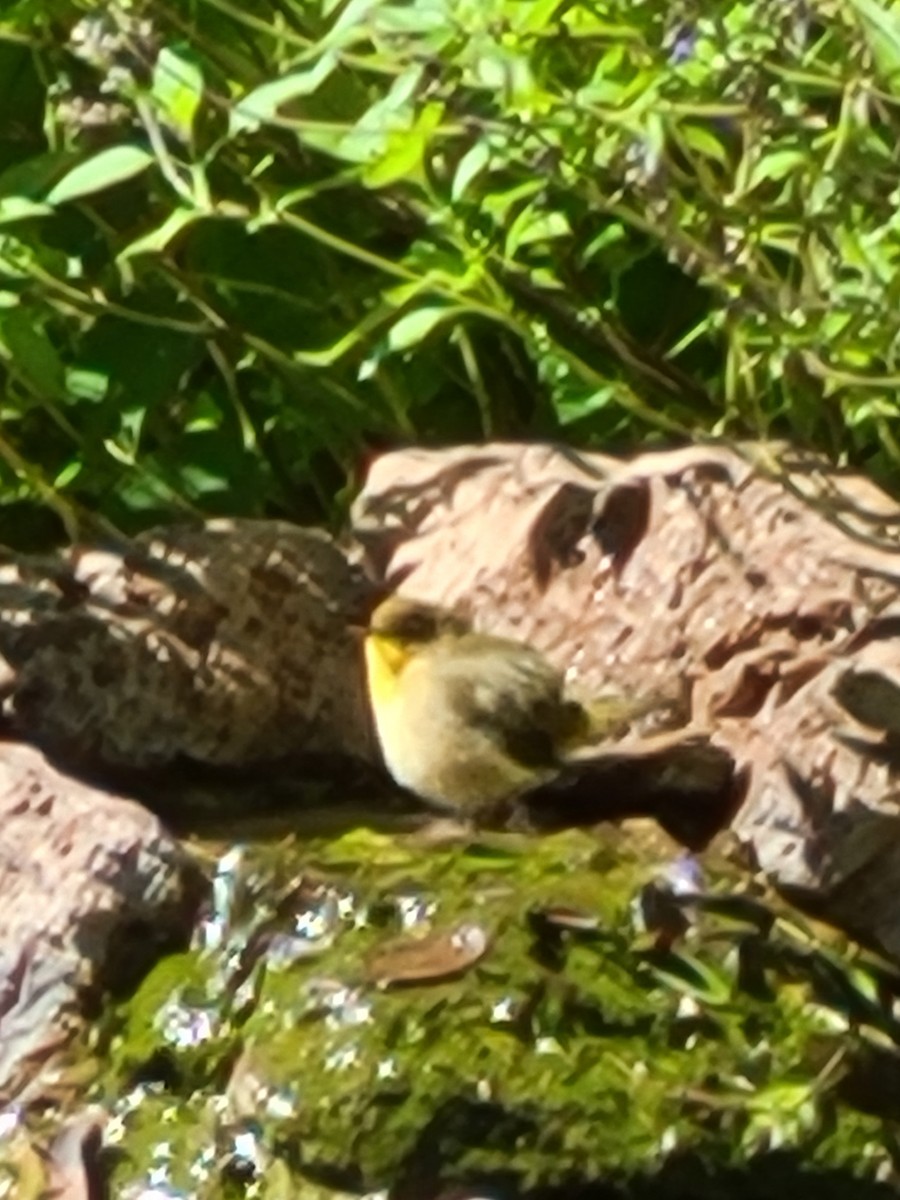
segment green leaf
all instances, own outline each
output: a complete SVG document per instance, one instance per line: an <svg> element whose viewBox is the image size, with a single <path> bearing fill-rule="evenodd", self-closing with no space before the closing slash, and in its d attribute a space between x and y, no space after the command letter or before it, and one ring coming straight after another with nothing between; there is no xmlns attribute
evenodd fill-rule
<svg viewBox="0 0 900 1200"><path fill-rule="evenodd" d="M464 195L469 186L485 169L489 165L491 157L491 150L487 142L482 140L474 143L458 163L451 188L451 199L455 202L459 201Z"/></svg>
<svg viewBox="0 0 900 1200"><path fill-rule="evenodd" d="M420 343L435 328L450 316L460 311L457 307L442 305L422 307L403 316L393 325L387 336L387 344L390 352L398 352L407 350Z"/></svg>
<svg viewBox="0 0 900 1200"><path fill-rule="evenodd" d="M554 400L554 408L561 425L565 426L583 419L615 403L620 385L612 382L593 390L575 387L570 395L564 395Z"/></svg>
<svg viewBox="0 0 900 1200"><path fill-rule="evenodd" d="M900 415L900 408L897 403L883 396L877 396L858 403L849 400L844 406L844 418L848 426L852 428L866 423L875 418L883 418L895 421Z"/></svg>
<svg viewBox="0 0 900 1200"><path fill-rule="evenodd" d="M429 148L431 136L442 120L444 109L442 104L430 103L422 110L413 128L407 131L399 131L389 136L386 151L378 160L368 165L363 172L363 181L369 188L382 188L403 179L418 180L422 176L424 160Z"/></svg>
<svg viewBox="0 0 900 1200"><path fill-rule="evenodd" d="M200 499L205 495L227 492L230 488L231 482L227 476L195 464L187 464L179 468L178 475L185 494L196 499Z"/></svg>
<svg viewBox="0 0 900 1200"><path fill-rule="evenodd" d="M33 200L44 195L64 174L78 163L83 156L71 151L55 151L38 154L21 160L15 160L0 173L0 196L21 196Z"/></svg>
<svg viewBox="0 0 900 1200"><path fill-rule="evenodd" d="M517 6L511 14L516 24L517 32L535 35L543 35L551 31L551 24L558 10L563 6L560 0L532 0L528 4Z"/></svg>
<svg viewBox="0 0 900 1200"><path fill-rule="evenodd" d="M807 166L809 161L807 155L797 150L780 150L764 155L751 169L747 177L746 190L750 191L764 182L769 181L777 182L785 178L789 175Z"/></svg>
<svg viewBox="0 0 900 1200"><path fill-rule="evenodd" d="M37 203L22 196L0 197L0 225L11 224L18 221L44 216L53 212L52 208L45 204Z"/></svg>
<svg viewBox="0 0 900 1200"><path fill-rule="evenodd" d="M64 372L62 362L54 344L33 309L20 306L6 311L0 317L0 339L4 342L11 357L11 367L27 384L39 399L58 399L64 395Z"/></svg>
<svg viewBox="0 0 900 1200"><path fill-rule="evenodd" d="M223 423L223 416L221 408L214 398L205 393L195 399L186 415L183 428L186 433L199 432L207 432L219 429Z"/></svg>
<svg viewBox="0 0 900 1200"><path fill-rule="evenodd" d="M488 215L500 226L505 221L511 209L524 199L529 198L542 191L546 185L540 177L534 177L510 189L498 192L488 192L482 202L482 210Z"/></svg>
<svg viewBox="0 0 900 1200"><path fill-rule="evenodd" d="M389 150L389 146L393 145L392 152L396 152L397 142L390 143L394 135L410 131L416 124L415 97L422 81L424 70L419 64L400 74L393 82L389 91L366 111L349 131L300 131L302 141L348 162L375 165Z"/></svg>
<svg viewBox="0 0 900 1200"><path fill-rule="evenodd" d="M118 412L118 429L116 438L107 438L103 443L110 455L124 464L133 464L137 459L143 427L147 414L147 409L140 403L133 403L129 401Z"/></svg>
<svg viewBox="0 0 900 1200"><path fill-rule="evenodd" d="M428 37L429 44L436 49L446 42L455 32L448 6L441 4L429 4L420 2L415 4L391 5L387 4L379 6L377 13L377 27L379 34L398 35L423 35Z"/></svg>
<svg viewBox="0 0 900 1200"><path fill-rule="evenodd" d="M868 37L869 45L877 67L891 91L897 94L900 89L900 17L894 5L888 8L874 0L852 0Z"/></svg>
<svg viewBox="0 0 900 1200"><path fill-rule="evenodd" d="M171 242L175 238L186 228L192 224L204 219L203 213L185 209L175 209L161 225L128 245L117 256L117 261L124 261L145 254L159 254L166 250Z"/></svg>
<svg viewBox="0 0 900 1200"><path fill-rule="evenodd" d="M136 513L156 512L171 501L171 490L159 480L148 474L133 474L126 474L116 487L116 497L126 509ZM110 443L105 443L105 448L113 459L128 467L132 465L128 458L123 459Z"/></svg>
<svg viewBox="0 0 900 1200"><path fill-rule="evenodd" d="M134 177L144 171L155 161L153 155L141 148L133 145L124 145L106 148L69 171L47 194L45 200L48 205L56 206L100 192Z"/></svg>
<svg viewBox="0 0 900 1200"><path fill-rule="evenodd" d="M724 167L729 166L729 155L717 137L708 127L692 123L683 123L678 128L678 132L687 147L702 157L713 161Z"/></svg>
<svg viewBox="0 0 900 1200"><path fill-rule="evenodd" d="M57 474L53 481L53 486L57 489L61 490L73 482L82 472L84 468L84 463L78 459L73 459Z"/></svg>
<svg viewBox="0 0 900 1200"><path fill-rule="evenodd" d="M519 249L524 246L565 236L571 233L571 228L565 215L558 211L542 211L534 206L528 206L514 221L507 235L505 253L507 258L514 258Z"/></svg>
<svg viewBox="0 0 900 1200"><path fill-rule="evenodd" d="M201 69L192 56L165 46L158 55L153 73L152 94L171 124L186 142L192 136L194 120L202 100L204 88L204 79Z"/></svg>
<svg viewBox="0 0 900 1200"><path fill-rule="evenodd" d="M328 51L311 67L264 84L250 92L236 104L231 113L228 131L232 137L246 130L251 130L278 119L280 108L292 100L312 94L331 74L338 64L338 56Z"/></svg>
<svg viewBox="0 0 900 1200"><path fill-rule="evenodd" d="M99 403L106 397L109 387L109 378L106 373L84 368L71 368L66 372L65 381L66 392L71 399L78 401L85 401L91 403Z"/></svg>
<svg viewBox="0 0 900 1200"><path fill-rule="evenodd" d="M581 262L587 264L600 254L605 256L615 247L628 247L628 234L622 222L613 222L602 230L584 249L581 254ZM623 253L622 258L626 260L627 256Z"/></svg>
<svg viewBox="0 0 900 1200"><path fill-rule="evenodd" d="M184 377L203 357L204 352L201 340L170 330L132 322L116 316L103 315L80 341L77 360L72 369L107 377L109 381L109 396L119 403L127 403L134 409L152 409L169 404L178 393Z"/></svg>
<svg viewBox="0 0 900 1200"><path fill-rule="evenodd" d="M733 999L734 982L726 970L719 965L705 962L695 955L685 952L671 954L666 963L653 964L652 972L661 983L675 991L684 993L712 1006L726 1005Z"/></svg>
<svg viewBox="0 0 900 1200"><path fill-rule="evenodd" d="M389 136L385 152L373 163L364 168L362 179L366 186L373 189L385 187L405 178L418 176L422 165L425 146L424 139L414 131L402 131Z"/></svg>

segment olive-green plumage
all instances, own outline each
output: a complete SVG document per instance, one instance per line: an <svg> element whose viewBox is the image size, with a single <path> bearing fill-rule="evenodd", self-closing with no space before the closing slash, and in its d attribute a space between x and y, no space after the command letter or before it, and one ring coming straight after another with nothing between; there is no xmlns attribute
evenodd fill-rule
<svg viewBox="0 0 900 1200"><path fill-rule="evenodd" d="M508 798L555 777L567 755L580 746L601 740L653 705L610 699L587 705L565 696L563 677L535 648L517 641L473 632L468 622L451 611L400 597L391 597L375 611L365 640L368 688L380 744L389 771L400 784L432 802L459 809L478 807Z"/></svg>

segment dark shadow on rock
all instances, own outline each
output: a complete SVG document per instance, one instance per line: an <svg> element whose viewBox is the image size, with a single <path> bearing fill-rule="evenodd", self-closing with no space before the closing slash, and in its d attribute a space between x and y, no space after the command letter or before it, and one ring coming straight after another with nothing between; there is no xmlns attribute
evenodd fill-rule
<svg viewBox="0 0 900 1200"><path fill-rule="evenodd" d="M656 819L669 834L690 849L701 849L731 821L743 798L743 780L736 772L729 752L703 739L686 738L679 740L646 738L645 747L612 746L601 754L572 766L557 780L520 798L512 823L538 832L551 832L570 827L582 827L627 817L646 816Z"/></svg>
<svg viewBox="0 0 900 1200"><path fill-rule="evenodd" d="M335 836L361 825L384 833L411 831L433 820L434 813L412 795L399 789L382 769L356 759L325 755L304 755L266 767L222 768L186 761L155 771L114 771L115 782L161 818L174 833L224 840L267 840L292 834L309 837ZM94 772L94 780L110 780L110 771Z"/></svg>

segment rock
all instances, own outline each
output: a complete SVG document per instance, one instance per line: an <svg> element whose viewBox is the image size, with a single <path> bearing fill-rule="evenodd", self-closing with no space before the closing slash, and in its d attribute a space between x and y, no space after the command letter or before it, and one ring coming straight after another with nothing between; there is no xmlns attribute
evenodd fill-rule
<svg viewBox="0 0 900 1200"><path fill-rule="evenodd" d="M729 754L736 767L734 801L744 798L732 826L775 882L815 901L830 918L900 955L900 796L894 779L900 760L900 612L896 506L870 482L784 450L700 447L617 460L544 445L493 445L434 451L404 450L377 459L351 516L374 576L424 600L461 606L485 630L529 640L541 648L582 692L664 693L681 706L684 737L705 737Z"/></svg>
<svg viewBox="0 0 900 1200"><path fill-rule="evenodd" d="M374 757L358 643L347 624L364 619L372 586L326 533L273 521L221 520L154 531L112 550L75 547L55 560L8 554L0 570L0 683L7 726L15 735L38 743L58 761L87 770L108 766L142 769L187 761L225 767L273 762L286 757L308 755Z"/></svg>
<svg viewBox="0 0 900 1200"><path fill-rule="evenodd" d="M205 885L198 867L152 815L135 803L63 776L34 747L0 743L0 897L0 1103L30 1099L47 1083L40 1068L53 1060L79 1025L84 998L99 987L120 987L135 983L160 952L185 941Z"/></svg>

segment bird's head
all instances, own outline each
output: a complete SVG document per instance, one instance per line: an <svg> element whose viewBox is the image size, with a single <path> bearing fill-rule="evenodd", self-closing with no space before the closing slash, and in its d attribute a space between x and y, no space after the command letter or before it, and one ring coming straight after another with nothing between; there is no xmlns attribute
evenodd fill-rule
<svg viewBox="0 0 900 1200"><path fill-rule="evenodd" d="M382 602L376 609L370 620L367 632L378 639L413 648L427 644L445 636L459 636L470 631L470 623L452 610L429 604L406 597L395 595Z"/></svg>

